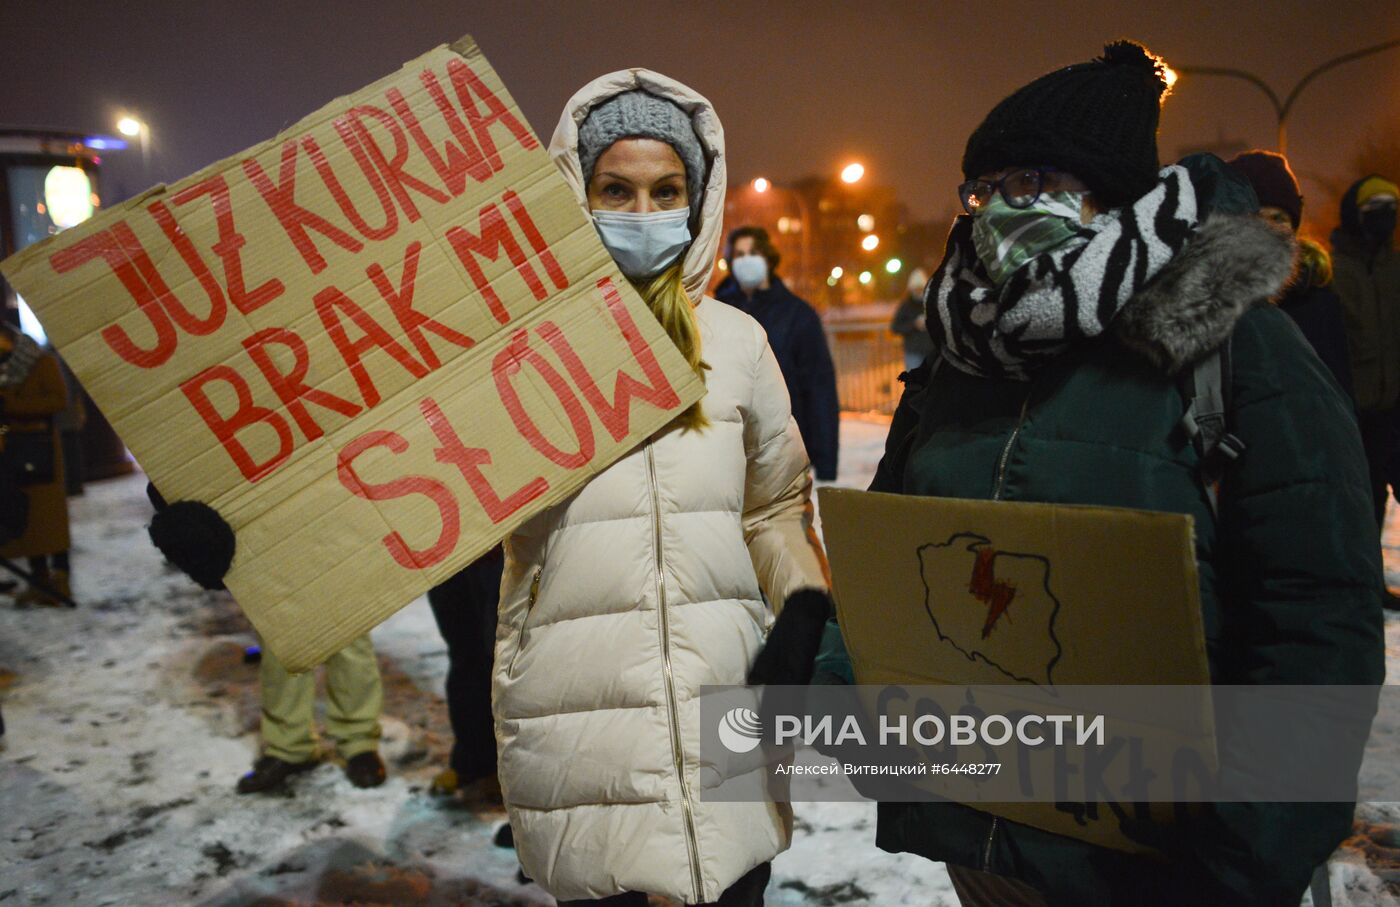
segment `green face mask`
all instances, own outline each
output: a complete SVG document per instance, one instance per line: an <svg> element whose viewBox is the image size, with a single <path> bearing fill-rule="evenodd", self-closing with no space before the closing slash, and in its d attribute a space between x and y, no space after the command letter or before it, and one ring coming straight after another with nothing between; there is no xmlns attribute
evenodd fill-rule
<svg viewBox="0 0 1400 907"><path fill-rule="evenodd" d="M1055 249L1075 237L1081 226L1080 215L1085 194L1062 191L1042 194L1031 207L1022 209L1012 208L998 192L973 216L972 237L975 250L993 284L999 286L1013 273L1033 258Z"/></svg>

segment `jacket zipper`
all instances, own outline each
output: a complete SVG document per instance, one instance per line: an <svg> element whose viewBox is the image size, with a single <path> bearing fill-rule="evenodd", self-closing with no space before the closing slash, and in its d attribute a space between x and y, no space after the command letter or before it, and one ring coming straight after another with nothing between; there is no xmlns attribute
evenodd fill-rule
<svg viewBox="0 0 1400 907"><path fill-rule="evenodd" d="M648 443L645 449L652 502L653 518L655 565L657 580L658 610L669 721L673 751L673 761L677 774L682 797L682 804L695 898L697 902L703 900L698 839L685 769L683 745L677 708L674 676L671 655L668 611L665 592L664 561L659 487L652 444Z"/></svg>
<svg viewBox="0 0 1400 907"><path fill-rule="evenodd" d="M1006 469L1010 454L1027 415L1029 402L1029 395L1026 396L1016 424L1004 447L998 462L996 480L992 500L997 501L1001 499Z"/></svg>
<svg viewBox="0 0 1400 907"><path fill-rule="evenodd" d="M534 573L530 587L525 614L521 622L517 650L512 658L507 672L509 676L514 676L517 662L526 645L528 633L527 625L529 616L537 599L542 577L542 568L537 568Z"/></svg>
<svg viewBox="0 0 1400 907"><path fill-rule="evenodd" d="M1017 422L1002 451L998 464L993 500L1001 500L1006 469L1010 454L1027 415L1030 398L1028 394L1023 403ZM998 827L999 817L993 816L983 851L982 871L991 872L991 858L995 835Z"/></svg>

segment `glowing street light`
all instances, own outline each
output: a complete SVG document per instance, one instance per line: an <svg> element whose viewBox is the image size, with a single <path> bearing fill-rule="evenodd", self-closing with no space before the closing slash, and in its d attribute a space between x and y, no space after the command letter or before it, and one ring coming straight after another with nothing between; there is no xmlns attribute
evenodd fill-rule
<svg viewBox="0 0 1400 907"><path fill-rule="evenodd" d="M139 137L142 154L143 167L148 168L150 163L150 128L147 123L129 114L120 117L116 124L117 131L123 135L130 137Z"/></svg>
<svg viewBox="0 0 1400 907"><path fill-rule="evenodd" d="M840 279L844 274L844 269L839 265L833 267L830 272L830 278L834 280Z"/></svg>
<svg viewBox="0 0 1400 907"><path fill-rule="evenodd" d="M840 177L842 181L848 184L853 184L861 180L865 173L865 167L856 161L845 166L840 173Z"/></svg>
<svg viewBox="0 0 1400 907"><path fill-rule="evenodd" d="M862 271L859 275L858 280L863 285L869 284L873 278L871 271Z"/></svg>
<svg viewBox="0 0 1400 907"><path fill-rule="evenodd" d="M872 251L878 247L880 241L878 235L872 233L865 236L861 242L861 247L867 251Z"/></svg>
<svg viewBox="0 0 1400 907"><path fill-rule="evenodd" d="M874 218L869 214L861 214L857 219L857 224L859 229L864 232L870 232L874 230L875 224Z"/></svg>
<svg viewBox="0 0 1400 907"><path fill-rule="evenodd" d="M761 194L767 192L771 186L771 183L768 179L761 177L752 180L752 187L755 192Z"/></svg>
<svg viewBox="0 0 1400 907"><path fill-rule="evenodd" d="M901 259L897 258L891 258L886 262L885 267L886 272L890 274L895 274L899 272L903 265Z"/></svg>

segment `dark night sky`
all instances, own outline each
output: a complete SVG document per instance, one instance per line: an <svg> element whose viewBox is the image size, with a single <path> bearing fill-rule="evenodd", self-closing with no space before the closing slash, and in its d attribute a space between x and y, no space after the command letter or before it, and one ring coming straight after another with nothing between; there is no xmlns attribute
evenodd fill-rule
<svg viewBox="0 0 1400 907"><path fill-rule="evenodd" d="M688 83L714 101L726 129L732 179L791 178L834 169L848 157L864 160L873 179L892 185L920 218L951 211L964 139L997 100L1042 72L1097 55L1104 41L1125 35L1141 40L1173 64L1235 66L1256 72L1283 94L1312 66L1336 55L1400 35L1400 4L1393 0L1188 0L1172 4L1005 2L767 2L742 5L619 0L533 3L247 0L157 0L75 3L58 0L2 0L0 15L0 124L110 132L118 109L131 108L152 124L153 156L144 173L139 153L109 158L108 195L132 194L152 182L175 179L268 137L333 98L359 88L432 47L469 32L477 39L535 129L547 140L565 100L589 78L623 66L648 65ZM1400 121L1400 48L1324 75L1305 92L1290 122L1291 156L1309 195L1322 195L1312 176L1345 176L1360 138L1382 120ZM1274 117L1262 92L1234 79L1182 81L1164 109L1160 144L1163 155L1220 137L1272 148Z"/></svg>

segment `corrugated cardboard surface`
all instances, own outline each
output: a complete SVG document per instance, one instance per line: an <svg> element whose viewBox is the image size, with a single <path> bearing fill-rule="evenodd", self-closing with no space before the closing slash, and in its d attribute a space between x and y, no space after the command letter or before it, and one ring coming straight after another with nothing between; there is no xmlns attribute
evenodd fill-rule
<svg viewBox="0 0 1400 907"><path fill-rule="evenodd" d="M1055 686L1110 684L1209 684L1191 520L1188 516L1111 508L932 498L825 488L818 493L839 619L859 684L1002 684L1052 690ZM1108 810L1088 823L1048 804L977 804L977 808L1045 829L1120 849L1145 850L1122 835ZM1185 728L1157 728L1158 733L1214 739L1211 715L1194 716ZM998 616L989 587L999 582L1016 590ZM978 551L990 550L991 574L976 578ZM1136 716L1150 731L1155 716Z"/></svg>
<svg viewBox="0 0 1400 907"><path fill-rule="evenodd" d="M37 314L48 334L165 498L210 503L237 531L237 552L226 583L272 650L295 671L316 664L482 553L527 518L562 499L703 395L703 387L613 262L497 76L469 37L408 62L399 72L327 105L274 138L168 187L161 186L6 260L3 272ZM312 391L288 406L264 374L269 369ZM257 415L222 444L212 426L241 412ZM616 392L621 372L658 391L647 399ZM181 390L201 374L213 423L195 408L200 391ZM405 271L414 274L411 300L393 300L406 289ZM482 234L488 236L481 254L463 250ZM602 416L619 399L625 418ZM487 515L492 495L506 502Z"/></svg>

